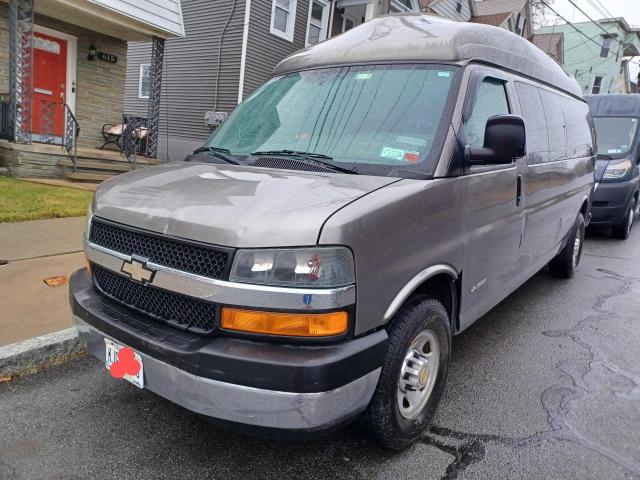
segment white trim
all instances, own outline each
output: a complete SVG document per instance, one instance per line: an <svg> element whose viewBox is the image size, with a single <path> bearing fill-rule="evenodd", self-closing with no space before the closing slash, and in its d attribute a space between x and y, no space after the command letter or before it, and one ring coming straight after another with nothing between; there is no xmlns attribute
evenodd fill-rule
<svg viewBox="0 0 640 480"><path fill-rule="evenodd" d="M334 22L335 11L336 1L332 1L330 4L329 15L329 22L328 29L327 38L330 38L332 36L333 28L333 20Z"/></svg>
<svg viewBox="0 0 640 480"><path fill-rule="evenodd" d="M270 33L274 35L284 39L290 42L293 42L294 36L297 4L297 0L290 0L287 20L286 33L274 27L276 4L277 0L272 0L272 6L270 26Z"/></svg>
<svg viewBox="0 0 640 480"><path fill-rule="evenodd" d="M141 99L148 99L150 95L143 95L142 90L142 86L143 70L146 65L150 69L152 64L148 63L143 63L139 65L139 81L138 98Z"/></svg>
<svg viewBox="0 0 640 480"><path fill-rule="evenodd" d="M311 21L312 10L314 3L321 4L323 9L322 16L320 24L320 33L318 43L322 42L328 38L328 29L330 5L328 0L309 0L309 12L307 22L307 26L305 38L305 45L308 47L312 45L309 41L310 25L312 25ZM313 25L317 27L318 25Z"/></svg>
<svg viewBox="0 0 640 480"><path fill-rule="evenodd" d="M67 42L67 51L66 82L65 102L69 107L71 112L75 114L76 101L77 89L77 37L64 33L49 28L34 24L34 32L58 38Z"/></svg>
<svg viewBox="0 0 640 480"><path fill-rule="evenodd" d="M246 0L245 9L245 13L243 29L243 34L241 54L240 72L239 81L238 100L238 104L242 102L244 94L244 86L246 63L249 30L250 16L250 12L251 0Z"/></svg>

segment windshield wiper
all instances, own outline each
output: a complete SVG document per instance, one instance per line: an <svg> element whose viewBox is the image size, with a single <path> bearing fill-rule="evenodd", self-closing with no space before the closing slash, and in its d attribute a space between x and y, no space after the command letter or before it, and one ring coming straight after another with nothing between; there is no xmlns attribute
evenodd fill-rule
<svg viewBox="0 0 640 480"><path fill-rule="evenodd" d="M325 167L341 173L354 174L359 174L356 170L345 167L342 167L332 163L333 157L326 155L317 153L291 150L273 150L271 151L258 151L251 154L253 156L265 156L270 155L298 157L299 160L307 163Z"/></svg>
<svg viewBox="0 0 640 480"><path fill-rule="evenodd" d="M227 149L216 147L209 146L205 146L197 149L193 151L193 155L200 154L204 154L213 156L230 164L239 165L241 164L238 161L231 158L231 151Z"/></svg>
<svg viewBox="0 0 640 480"><path fill-rule="evenodd" d="M597 158L602 158L606 159L613 160L613 157L611 155L603 154L597 154Z"/></svg>

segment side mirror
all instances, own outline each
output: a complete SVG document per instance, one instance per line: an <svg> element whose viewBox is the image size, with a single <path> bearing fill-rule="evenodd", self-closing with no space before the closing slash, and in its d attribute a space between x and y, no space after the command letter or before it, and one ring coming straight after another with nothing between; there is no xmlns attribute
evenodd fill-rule
<svg viewBox="0 0 640 480"><path fill-rule="evenodd" d="M502 165L512 163L514 159L526 155L526 134L524 121L522 117L515 115L498 115L488 118L485 129L485 138L483 147L467 147L465 152L468 165Z"/></svg>

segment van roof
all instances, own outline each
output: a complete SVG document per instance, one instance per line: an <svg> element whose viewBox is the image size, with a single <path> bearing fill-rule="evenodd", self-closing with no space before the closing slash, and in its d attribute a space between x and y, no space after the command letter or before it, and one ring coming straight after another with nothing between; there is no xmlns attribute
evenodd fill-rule
<svg viewBox="0 0 640 480"><path fill-rule="evenodd" d="M640 117L640 94L611 94L607 95L596 95L587 97L593 116L611 116L634 117Z"/></svg>
<svg viewBox="0 0 640 480"><path fill-rule="evenodd" d="M322 66L399 61L413 62L418 61L464 62L475 60L503 67L537 79L578 97L582 98L582 92L576 81L567 76L558 64L529 41L504 29L487 25L451 21L434 16L417 13L401 13L378 17L342 34L295 53L281 61L273 70L276 75Z"/></svg>

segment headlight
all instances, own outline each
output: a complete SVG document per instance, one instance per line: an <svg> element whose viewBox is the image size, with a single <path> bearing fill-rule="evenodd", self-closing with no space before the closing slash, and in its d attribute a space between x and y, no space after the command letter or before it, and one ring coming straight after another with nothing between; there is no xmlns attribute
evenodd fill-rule
<svg viewBox="0 0 640 480"><path fill-rule="evenodd" d="M627 159L623 161L616 163L609 163L603 175L603 179L620 179L625 177L632 170L632 165L631 160Z"/></svg>
<svg viewBox="0 0 640 480"><path fill-rule="evenodd" d="M355 271L353 255L350 250L344 247L312 247L310 248L280 249L257 250L241 249L236 254L230 276L230 281L235 282L265 285L310 288L321 288L345 286L355 283Z"/></svg>

